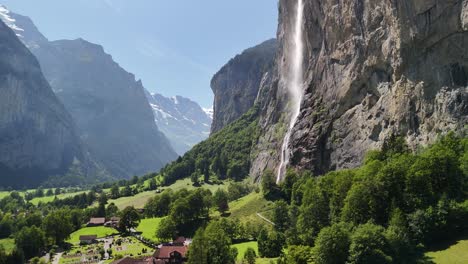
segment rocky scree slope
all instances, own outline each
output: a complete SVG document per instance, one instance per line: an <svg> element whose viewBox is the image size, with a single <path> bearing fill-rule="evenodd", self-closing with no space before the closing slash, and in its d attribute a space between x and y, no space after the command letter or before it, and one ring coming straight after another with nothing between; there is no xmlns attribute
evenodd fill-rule
<svg viewBox="0 0 468 264"><path fill-rule="evenodd" d="M105 166L108 171L115 177L124 178L156 171L177 157L167 138L159 131L154 121L153 113L145 94L145 90L141 82L135 80L135 76L121 68L101 46L88 42L82 39L49 41L40 33L29 18L11 13L11 17L16 20L16 25L22 29L20 38L30 49L38 59L45 76L54 91L70 113L77 124L79 135L88 148L93 157Z"/></svg>
<svg viewBox="0 0 468 264"><path fill-rule="evenodd" d="M304 76L304 94L299 121L295 124L290 147L293 153L291 163L295 168L312 170L317 174L334 169L354 167L360 164L368 150L380 147L386 138L393 134L404 135L412 148L432 142L439 134L451 130L466 134L468 106L468 0L452 0L364 1L360 0L342 1L304 1L304 37L305 55L303 60ZM257 149L258 154L251 169L252 174L257 175L266 168L275 169L278 163L279 149L284 134L287 104L284 86L280 76L291 67L288 63L292 48L291 38L297 1L281 0L279 6L279 53L277 58L278 72L276 79L272 81L264 101L266 105L260 120L262 130Z"/></svg>
<svg viewBox="0 0 468 264"><path fill-rule="evenodd" d="M0 158L0 173L2 186L22 187L36 186L51 176L65 174L73 167L86 175L91 171L96 169L84 149L76 132L76 128L72 118L53 92L41 71L39 64L34 56L21 42L13 31L4 23L0 19Z"/></svg>

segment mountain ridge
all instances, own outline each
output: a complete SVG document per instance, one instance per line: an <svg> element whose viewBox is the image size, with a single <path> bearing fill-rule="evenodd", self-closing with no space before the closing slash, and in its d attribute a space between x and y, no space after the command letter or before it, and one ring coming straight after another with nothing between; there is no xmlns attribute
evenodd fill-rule
<svg viewBox="0 0 468 264"><path fill-rule="evenodd" d="M38 59L44 74L54 91L71 114L77 125L80 137L90 150L91 155L106 167L112 175L121 178L126 178L136 175L140 175L157 170L177 157L168 140L158 129L154 121L153 112L146 98L144 88L141 81L135 79L134 75L126 71L105 52L103 47L80 38L73 40L62 40L48 41L29 18L9 12L10 16L15 20L15 24L23 30L21 39Z"/></svg>
<svg viewBox="0 0 468 264"><path fill-rule="evenodd" d="M212 119L196 102L182 96L174 96L169 98L157 93L151 93L146 90L146 95L153 110L155 121L159 129L167 136L175 150L180 155L182 155L198 143L204 140L209 136Z"/></svg>

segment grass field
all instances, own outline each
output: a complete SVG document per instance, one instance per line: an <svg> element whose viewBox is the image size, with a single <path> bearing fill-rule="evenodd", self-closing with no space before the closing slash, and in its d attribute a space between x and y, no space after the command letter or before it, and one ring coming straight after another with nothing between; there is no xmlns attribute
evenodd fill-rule
<svg viewBox="0 0 468 264"><path fill-rule="evenodd" d="M134 196L130 197L123 197L116 199L112 199L107 202L113 203L121 210L129 206L133 206L136 208L143 208L147 201L152 197L159 194L154 191L145 191L147 192L142 192ZM190 179L183 179L185 180L180 180L170 186L161 188L161 190L170 189L174 191L180 190L184 188L188 190L192 190L198 188L193 186ZM212 185L206 184L201 187L211 190L213 192L220 188L227 189L227 184L218 185L214 184Z"/></svg>
<svg viewBox="0 0 468 264"><path fill-rule="evenodd" d="M266 217L269 217L269 212L272 207L272 202L266 201L263 197L261 193L257 193L253 192L248 195L230 203L229 202L230 212L230 218L234 218L244 222L249 221L260 222L264 222L255 214L260 213Z"/></svg>
<svg viewBox="0 0 468 264"><path fill-rule="evenodd" d="M455 244L444 250L431 252L426 253L426 256L432 261L437 264L464 264L468 263L468 240L460 240Z"/></svg>
<svg viewBox="0 0 468 264"><path fill-rule="evenodd" d="M154 241L158 240L157 239L155 235L156 231L158 228L160 223L163 218L149 218L147 219L142 219L138 227L137 226L137 231L138 231L142 232L142 236L147 239Z"/></svg>
<svg viewBox="0 0 468 264"><path fill-rule="evenodd" d="M8 238L4 238L6 239L0 239L0 246L4 248L7 253L12 252L15 247L15 243L14 239Z"/></svg>
<svg viewBox="0 0 468 264"><path fill-rule="evenodd" d="M33 198L30 202L35 205L37 205L40 203L38 202L47 203L54 201L55 199L55 197L57 197L57 199L63 199L75 196L86 192L84 191L80 191L78 192L66 193L60 194L56 196L54 195L54 196L39 197Z"/></svg>
<svg viewBox="0 0 468 264"><path fill-rule="evenodd" d="M107 227L101 226L97 227L85 227L78 230L71 234L70 239L66 241L73 244L77 244L81 241L79 241L79 236L84 235L97 235L98 238L102 238L113 234L117 234L118 233L115 229Z"/></svg>
<svg viewBox="0 0 468 264"><path fill-rule="evenodd" d="M246 251L249 247L254 249L256 253L257 257L259 255L258 252L258 243L255 241L250 241L252 242L248 242L236 244L232 245L232 247L237 248L238 252L237 259L237 261L241 261L243 258Z"/></svg>

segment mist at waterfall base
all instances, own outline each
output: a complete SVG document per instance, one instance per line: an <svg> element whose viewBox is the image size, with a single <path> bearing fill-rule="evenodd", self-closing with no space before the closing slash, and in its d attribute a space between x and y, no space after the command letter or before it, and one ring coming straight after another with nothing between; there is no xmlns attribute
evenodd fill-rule
<svg viewBox="0 0 468 264"><path fill-rule="evenodd" d="M298 0L293 33L292 38L293 47L291 56L288 56L290 65L289 72L281 75L288 75L286 76L281 76L285 83L284 87L287 88L289 104L290 120L287 132L283 140L281 151L280 163L278 168L277 177L277 184L283 180L290 159L291 153L289 147L292 131L300 113L300 108L303 95L303 37L302 33L303 15L304 7L303 0Z"/></svg>

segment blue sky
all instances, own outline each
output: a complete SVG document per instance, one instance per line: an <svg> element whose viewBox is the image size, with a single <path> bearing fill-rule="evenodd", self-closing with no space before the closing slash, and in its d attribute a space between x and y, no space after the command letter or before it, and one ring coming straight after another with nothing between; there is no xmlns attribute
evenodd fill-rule
<svg viewBox="0 0 468 264"><path fill-rule="evenodd" d="M31 17L42 33L51 40L83 38L89 41L103 45L105 49L121 66L141 79L147 89L167 96L182 95L195 100L205 107L211 106L213 97L210 87L210 80L214 73L231 58L243 50L275 36L277 27L277 0L97 0L0 0L5 5L14 12Z"/></svg>

